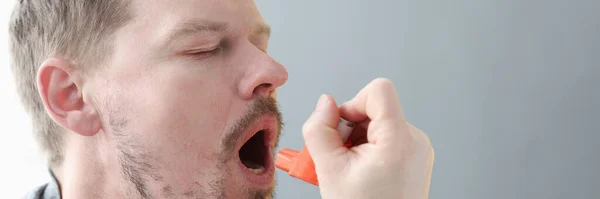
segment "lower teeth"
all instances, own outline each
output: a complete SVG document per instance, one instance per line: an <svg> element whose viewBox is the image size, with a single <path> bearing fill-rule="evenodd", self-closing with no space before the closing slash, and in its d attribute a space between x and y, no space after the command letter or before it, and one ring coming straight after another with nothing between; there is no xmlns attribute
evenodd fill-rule
<svg viewBox="0 0 600 199"><path fill-rule="evenodd" d="M263 169L265 168L261 167L256 169L249 168L250 171L255 174L259 174L263 172L265 170Z"/></svg>
<svg viewBox="0 0 600 199"><path fill-rule="evenodd" d="M243 161L243 164L252 172L256 174L259 174L263 172L264 171L264 167L261 165L259 165L255 163L247 161Z"/></svg>

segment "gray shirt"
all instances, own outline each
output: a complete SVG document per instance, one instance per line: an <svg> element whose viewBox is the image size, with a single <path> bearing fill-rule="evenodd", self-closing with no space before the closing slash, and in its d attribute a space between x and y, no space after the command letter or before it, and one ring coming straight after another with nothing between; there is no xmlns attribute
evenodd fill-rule
<svg viewBox="0 0 600 199"><path fill-rule="evenodd" d="M51 181L45 184L38 187L34 190L26 195L25 195L23 199L59 199L61 198L58 184L55 177L51 171L50 172Z"/></svg>

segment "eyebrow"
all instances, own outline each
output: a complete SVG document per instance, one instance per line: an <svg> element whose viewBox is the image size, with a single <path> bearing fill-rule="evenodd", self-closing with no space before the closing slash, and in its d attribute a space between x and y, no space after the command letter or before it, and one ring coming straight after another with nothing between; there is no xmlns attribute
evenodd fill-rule
<svg viewBox="0 0 600 199"><path fill-rule="evenodd" d="M202 32L226 32L228 29L228 24L224 22L218 22L206 20L202 20L198 21L189 21L178 24L169 35L168 40L168 44L178 39L183 37L192 36ZM271 27L264 23L256 23L252 29L252 35L266 35L268 39L271 34Z"/></svg>
<svg viewBox="0 0 600 199"><path fill-rule="evenodd" d="M201 32L225 32L227 29L227 23L203 20L201 21L189 21L178 24L169 35L168 40L169 38L169 43L180 38L197 34Z"/></svg>

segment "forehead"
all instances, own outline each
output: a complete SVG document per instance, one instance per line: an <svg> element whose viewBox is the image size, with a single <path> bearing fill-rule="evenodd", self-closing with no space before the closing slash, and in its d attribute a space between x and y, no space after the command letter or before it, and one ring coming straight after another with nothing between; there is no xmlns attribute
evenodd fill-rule
<svg viewBox="0 0 600 199"><path fill-rule="evenodd" d="M151 28L155 31L164 32L174 28L182 22L197 21L210 21L227 23L228 26L235 29L242 28L247 28L255 24L260 24L264 23L262 18L255 5L253 0L136 0L133 6L133 11L135 15L134 22L139 25L139 28Z"/></svg>
<svg viewBox="0 0 600 199"><path fill-rule="evenodd" d="M191 16L208 17L218 15L229 15L236 14L240 16L250 17L258 14L253 0L135 0L135 6L137 14L142 15L152 16L168 14L175 16Z"/></svg>

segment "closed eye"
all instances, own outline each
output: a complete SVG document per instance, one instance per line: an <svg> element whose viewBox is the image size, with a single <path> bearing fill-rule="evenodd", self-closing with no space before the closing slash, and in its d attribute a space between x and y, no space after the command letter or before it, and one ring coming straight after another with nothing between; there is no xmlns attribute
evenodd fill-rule
<svg viewBox="0 0 600 199"><path fill-rule="evenodd" d="M203 59L217 54L221 51L221 47L219 46L214 47L205 49L201 49L191 50L186 53L187 54L197 59Z"/></svg>

